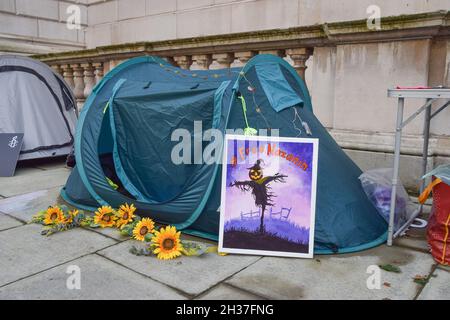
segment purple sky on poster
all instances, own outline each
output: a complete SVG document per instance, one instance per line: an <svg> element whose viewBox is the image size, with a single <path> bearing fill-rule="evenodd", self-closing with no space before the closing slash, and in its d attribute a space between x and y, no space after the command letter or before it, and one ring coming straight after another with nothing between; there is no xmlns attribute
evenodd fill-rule
<svg viewBox="0 0 450 320"><path fill-rule="evenodd" d="M270 182L271 191L275 194L273 210L277 213L283 207L292 209L289 217L289 221L306 228L310 228L311 198L313 143L285 142L271 142L271 154L267 155L268 147L268 142L260 141L246 141L229 139L228 143L227 164L227 186L233 181L249 181L248 170L259 158L263 160L262 167L264 176L270 176L278 173L287 175L286 183ZM227 187L225 222L235 218L239 219L241 211L245 213L258 210L250 191L244 192L235 187ZM233 156L237 161L236 165L232 166ZM267 218L271 209L267 208ZM277 154L277 150L282 150L281 154ZM298 161L293 160L298 157Z"/></svg>

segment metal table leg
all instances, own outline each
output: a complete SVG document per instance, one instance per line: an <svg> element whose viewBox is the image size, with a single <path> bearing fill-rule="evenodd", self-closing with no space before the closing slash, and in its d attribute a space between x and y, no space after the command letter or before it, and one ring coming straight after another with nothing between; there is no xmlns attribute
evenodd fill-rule
<svg viewBox="0 0 450 320"><path fill-rule="evenodd" d="M392 246L394 230L396 200L399 171L400 153L402 130L402 126L404 109L404 98L399 97L398 102L397 119L396 126L395 143L394 156L394 165L392 182L391 201L389 221L388 232L388 246Z"/></svg>
<svg viewBox="0 0 450 320"><path fill-rule="evenodd" d="M431 99L428 99L427 104L430 104L425 108L424 125L423 135L424 141L423 147L422 166L422 176L427 173L428 153L429 145L430 127L431 117L432 119L431 112ZM393 238L402 235L402 234L418 216L422 213L423 205L420 205L414 212L411 216L406 223L397 230L393 236ZM420 192L422 193L426 185L425 180L422 180L420 188Z"/></svg>
<svg viewBox="0 0 450 320"><path fill-rule="evenodd" d="M431 105L430 105L426 108L425 112L424 121L423 137L424 141L423 146L422 169L422 176L424 176L427 172L428 157L429 141L430 132L431 110ZM422 193L425 187L426 183L424 179L422 179L420 190L420 193ZM428 101L430 100L429 98Z"/></svg>

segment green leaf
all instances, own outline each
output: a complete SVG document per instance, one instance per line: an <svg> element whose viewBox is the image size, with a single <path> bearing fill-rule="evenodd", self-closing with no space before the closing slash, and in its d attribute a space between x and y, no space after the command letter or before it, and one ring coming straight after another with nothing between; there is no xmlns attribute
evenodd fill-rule
<svg viewBox="0 0 450 320"><path fill-rule="evenodd" d="M120 229L120 234L124 236L128 236L129 235L127 231L123 229Z"/></svg>
<svg viewBox="0 0 450 320"><path fill-rule="evenodd" d="M147 242L151 242L151 238L152 239L154 235L151 233L147 233L144 238L144 241Z"/></svg>
<svg viewBox="0 0 450 320"><path fill-rule="evenodd" d="M183 240L181 241L182 247L183 247L181 251L184 255L189 256L200 256L204 254L213 252L217 252L217 246L209 246L202 243L193 242L191 241Z"/></svg>
<svg viewBox="0 0 450 320"><path fill-rule="evenodd" d="M74 222L78 224L78 225L82 225L83 221L85 218L84 213L78 213L78 215L74 217Z"/></svg>
<svg viewBox="0 0 450 320"><path fill-rule="evenodd" d="M401 273L401 269L397 266L390 264L385 264L383 265L379 265L380 268L386 271L396 273Z"/></svg>
<svg viewBox="0 0 450 320"><path fill-rule="evenodd" d="M130 253L137 256L149 256L153 255L153 252L151 250L144 248L138 248L134 246L132 246L129 250Z"/></svg>
<svg viewBox="0 0 450 320"><path fill-rule="evenodd" d="M29 223L38 223L38 224L42 223L45 217L46 210L42 210L36 213L36 214L32 216L32 218Z"/></svg>
<svg viewBox="0 0 450 320"><path fill-rule="evenodd" d="M414 282L422 286L425 286L429 281L432 277L437 277L437 275L433 275L435 274L431 275L425 276L420 275L416 275L413 279Z"/></svg>

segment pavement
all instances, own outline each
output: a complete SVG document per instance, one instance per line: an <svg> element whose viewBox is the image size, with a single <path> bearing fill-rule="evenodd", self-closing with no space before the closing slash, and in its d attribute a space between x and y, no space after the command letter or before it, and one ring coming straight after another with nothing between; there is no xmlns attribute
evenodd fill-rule
<svg viewBox="0 0 450 320"><path fill-rule="evenodd" d="M311 259L300 259L237 255L220 256L216 254L209 254L199 257L183 257L168 261L162 261L152 257L136 256L129 253L130 247L139 243L121 235L114 229L89 229L79 228L55 234L48 237L40 235L42 226L28 223L34 213L51 205L64 202L59 196L59 190L65 183L70 171L64 164L64 159L22 162L14 177L0 179L0 299L215 299L219 300L280 299L450 299L450 268L437 265L429 253L423 229L412 229L392 247L382 246L359 253L339 255L318 255ZM401 272L397 273L381 270L376 266L390 264L399 268ZM424 284L413 281L416 276L428 277L429 281ZM201 242L209 242L199 238L189 237L189 239ZM74 281L74 275L79 275L79 282Z"/></svg>

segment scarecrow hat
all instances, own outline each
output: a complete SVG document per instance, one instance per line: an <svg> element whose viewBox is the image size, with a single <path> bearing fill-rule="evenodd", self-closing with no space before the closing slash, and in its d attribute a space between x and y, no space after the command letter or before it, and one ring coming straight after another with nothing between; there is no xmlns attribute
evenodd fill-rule
<svg viewBox="0 0 450 320"><path fill-rule="evenodd" d="M261 165L260 167L261 162L265 163L264 162L262 159L258 159L252 167L246 168L250 170L252 169L255 170L261 170Z"/></svg>

